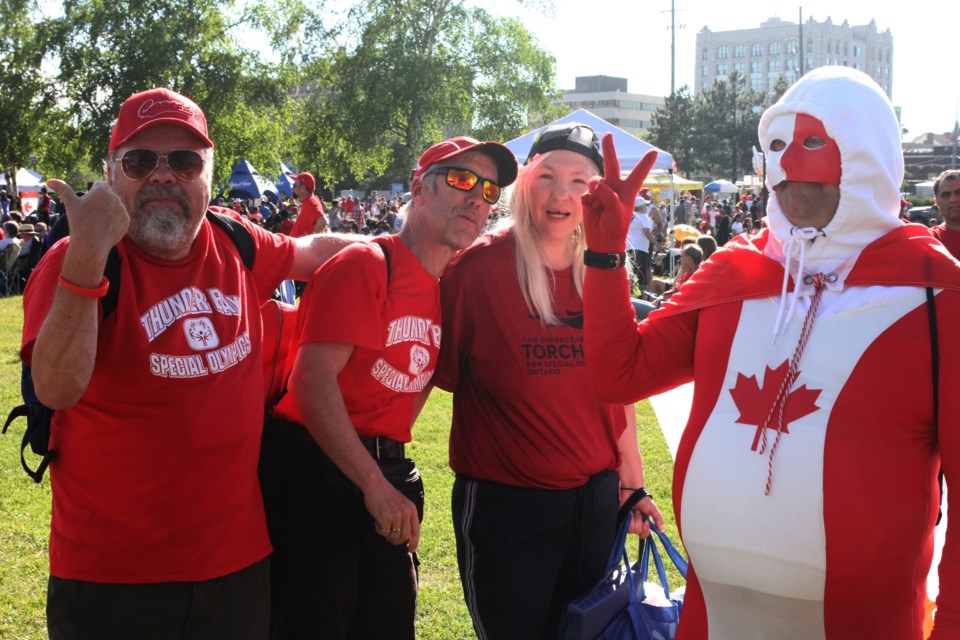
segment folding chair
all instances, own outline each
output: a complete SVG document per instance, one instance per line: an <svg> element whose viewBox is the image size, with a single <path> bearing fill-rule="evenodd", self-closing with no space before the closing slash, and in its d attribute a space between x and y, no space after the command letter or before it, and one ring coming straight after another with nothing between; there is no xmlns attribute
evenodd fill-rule
<svg viewBox="0 0 960 640"><path fill-rule="evenodd" d="M2 292L4 296L16 295L22 293L18 263L20 248L19 243L13 242L6 246L0 255L0 274L2 274Z"/></svg>

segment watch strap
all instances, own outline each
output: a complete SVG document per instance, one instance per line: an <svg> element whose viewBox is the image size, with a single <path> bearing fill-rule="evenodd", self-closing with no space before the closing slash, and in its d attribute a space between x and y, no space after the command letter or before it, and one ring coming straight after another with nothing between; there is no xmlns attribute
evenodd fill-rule
<svg viewBox="0 0 960 640"><path fill-rule="evenodd" d="M625 266L626 262L626 253L601 253L586 249L584 252L584 263L586 266L611 270Z"/></svg>

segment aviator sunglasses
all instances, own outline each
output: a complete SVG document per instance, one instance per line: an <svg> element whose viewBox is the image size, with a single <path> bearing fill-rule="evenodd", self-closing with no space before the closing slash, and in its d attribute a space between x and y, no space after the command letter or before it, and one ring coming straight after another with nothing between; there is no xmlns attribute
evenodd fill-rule
<svg viewBox="0 0 960 640"><path fill-rule="evenodd" d="M442 167L428 171L424 175L439 173L445 173L445 178L446 184L455 189L467 192L471 191L479 182L482 187L481 193L483 200L491 204L495 204L499 199L501 191L500 186L494 182L486 178L482 178L470 170L456 167Z"/></svg>
<svg viewBox="0 0 960 640"><path fill-rule="evenodd" d="M202 172L204 165L204 161L201 154L193 150L172 150L162 154L150 149L133 149L125 152L120 158L113 159L119 162L123 173L128 179L137 181L146 179L155 172L162 158L167 166L176 177L184 181L194 181Z"/></svg>

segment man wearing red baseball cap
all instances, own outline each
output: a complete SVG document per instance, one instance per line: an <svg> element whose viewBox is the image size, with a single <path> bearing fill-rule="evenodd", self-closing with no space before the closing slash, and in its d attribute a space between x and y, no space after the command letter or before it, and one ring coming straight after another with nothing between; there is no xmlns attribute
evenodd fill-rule
<svg viewBox="0 0 960 640"><path fill-rule="evenodd" d="M150 89L124 101L110 139L105 181L96 183L81 197L64 181L48 180L70 212L71 236L51 249L32 275L24 299L24 324L21 357L31 367L37 396L53 413L50 443L58 452L50 467L53 498L47 614L51 638L154 637L267 638L269 620L269 542L257 475L264 398L248 390L263 388L260 306L285 277L305 278L348 240L327 235L294 239L270 233L224 210L208 212L214 151L203 112L195 102L169 89ZM113 286L104 274L110 256L119 261ZM117 296L109 312L99 300L110 292ZM255 259L248 264L241 243Z"/></svg>
<svg viewBox="0 0 960 640"><path fill-rule="evenodd" d="M275 551L272 561L274 626L275 638L413 638L417 587L416 558L423 507L423 486L414 462L404 456L421 393L426 388L435 368L441 337L439 277L456 252L470 245L480 232L503 187L513 182L518 172L515 157L504 145L459 136L431 146L421 157L414 173L402 231L345 249L316 272L303 294L287 394L276 407L263 448L261 474L269 526Z"/></svg>
<svg viewBox="0 0 960 640"><path fill-rule="evenodd" d="M321 200L315 194L316 182L314 176L308 172L303 172L293 177L293 183L292 187L294 194L300 203L300 212L295 222L291 235L296 238L315 233L323 232L327 227L327 221Z"/></svg>

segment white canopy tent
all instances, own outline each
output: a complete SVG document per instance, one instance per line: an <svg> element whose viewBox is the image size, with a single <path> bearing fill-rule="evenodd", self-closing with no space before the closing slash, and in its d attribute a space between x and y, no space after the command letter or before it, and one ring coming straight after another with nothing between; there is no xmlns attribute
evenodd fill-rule
<svg viewBox="0 0 960 640"><path fill-rule="evenodd" d="M613 137L622 172L629 172L650 149L660 152L654 169L673 170L674 162L672 155L651 145L584 109L579 109L549 124L581 123L590 127L597 133L598 137L602 137L604 133L610 132ZM504 144L514 153L521 165L525 162L535 137L542 127Z"/></svg>
<svg viewBox="0 0 960 640"><path fill-rule="evenodd" d="M16 173L16 181L19 191L24 192L35 192L39 191L41 185L44 181L44 176L40 174L25 168L19 168Z"/></svg>

